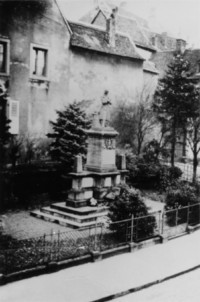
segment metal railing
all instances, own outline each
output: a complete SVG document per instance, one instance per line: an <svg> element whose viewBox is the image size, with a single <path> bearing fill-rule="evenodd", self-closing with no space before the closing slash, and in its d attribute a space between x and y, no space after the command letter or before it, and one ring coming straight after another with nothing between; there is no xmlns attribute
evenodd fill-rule
<svg viewBox="0 0 200 302"><path fill-rule="evenodd" d="M187 231L187 227L200 224L200 203L191 205L185 207L156 212L150 214L145 216L135 217L132 214L132 218L121 221L115 222L96 223L96 225L85 230L74 230L66 232L52 232L39 237L31 238L24 240L1 241L0 248L0 273L6 274L33 267L51 262L56 262L67 259L71 259L90 254L94 251L103 251L121 246L128 243L135 242L137 243L149 239L153 237L162 235L169 238L183 234Z"/></svg>

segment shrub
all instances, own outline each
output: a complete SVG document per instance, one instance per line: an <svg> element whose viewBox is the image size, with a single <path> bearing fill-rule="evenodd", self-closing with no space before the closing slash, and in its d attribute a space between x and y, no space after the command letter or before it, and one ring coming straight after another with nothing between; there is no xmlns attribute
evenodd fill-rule
<svg viewBox="0 0 200 302"><path fill-rule="evenodd" d="M49 141L50 140L45 137L37 137L31 136L28 134L29 135L12 136L9 142L8 146L7 159L7 163L12 165L13 168L20 164L30 164L36 161L48 160L50 159L49 154Z"/></svg>
<svg viewBox="0 0 200 302"><path fill-rule="evenodd" d="M143 156L146 161L157 162L159 162L159 159L160 157L165 159L169 157L169 152L166 147L167 146L162 145L161 142L160 142L155 139L152 140L146 144L143 150Z"/></svg>
<svg viewBox="0 0 200 302"><path fill-rule="evenodd" d="M64 169L61 163L55 162L41 161L29 164L17 165L15 169L8 169L3 171L3 197L1 201L1 205L3 209L15 208L25 208L39 206L43 205L44 202L48 204L54 201L63 200L66 196L66 191L71 188L71 178L63 178Z"/></svg>
<svg viewBox="0 0 200 302"><path fill-rule="evenodd" d="M127 159L127 168L129 172L128 174L127 181L130 185L133 185L139 188L145 188L154 187L155 182L156 184L156 179L158 178L159 168L157 165L146 162L143 157L129 156Z"/></svg>
<svg viewBox="0 0 200 302"><path fill-rule="evenodd" d="M199 198L197 194L197 189L193 186L182 182L177 185L177 187L171 188L167 191L166 200L166 204L165 209L166 211L173 210L177 210L178 217L176 217L175 211L173 211L167 212L167 220L168 224L172 226L176 224L186 223L189 216L189 223L195 223L199 222L199 211L197 211L196 206L192 206L193 205L198 203L199 202ZM188 214L188 209L183 207L186 207L190 205L192 207L190 207L189 211L189 215Z"/></svg>
<svg viewBox="0 0 200 302"><path fill-rule="evenodd" d="M140 189L158 189L162 191L166 191L169 186L174 186L179 179L183 172L177 167L170 167L162 164L157 160L151 157L151 161L148 157L138 157L133 155L129 153L126 157L127 163L127 168L129 172L128 174L127 181L129 185L133 185Z"/></svg>
<svg viewBox="0 0 200 302"><path fill-rule="evenodd" d="M178 182L182 174L182 172L180 168L176 167L170 167L165 165L161 165L160 167L159 174L158 187L160 191L165 191L170 187L176 187L178 184Z"/></svg>
<svg viewBox="0 0 200 302"><path fill-rule="evenodd" d="M117 233L123 241L129 239L130 239L130 231L131 221L126 222L119 222L125 220L131 219L132 215L136 218L138 217L145 216L147 217L141 219L135 220L136 224L134 227L135 233L134 239L136 240L148 237L154 235L154 229L156 226L155 218L152 216L148 216L148 210L142 198L139 190L134 189L127 186L122 186L119 194L111 205L109 211L109 217L113 223L110 226L111 229L116 231ZM114 223L118 221L119 223Z"/></svg>
<svg viewBox="0 0 200 302"><path fill-rule="evenodd" d="M166 200L166 208L167 210L174 209L181 207L187 206L189 204L194 204L198 202L198 198L196 194L196 190L195 187L185 183L180 183L178 187L177 185L177 188L171 188L167 191Z"/></svg>

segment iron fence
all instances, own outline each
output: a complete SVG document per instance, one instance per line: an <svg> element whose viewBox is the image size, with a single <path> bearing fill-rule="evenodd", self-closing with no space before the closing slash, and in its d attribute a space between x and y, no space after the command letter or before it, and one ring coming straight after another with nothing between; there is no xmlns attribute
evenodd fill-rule
<svg viewBox="0 0 200 302"><path fill-rule="evenodd" d="M180 169L182 172L181 179L185 181L192 182L193 180L193 165L189 163L184 163L176 162L175 165L176 167L180 168ZM198 165L197 170L197 179L196 179L199 183L200 179L200 169ZM168 166L171 166L170 162L164 161L165 160L160 160L162 163Z"/></svg>
<svg viewBox="0 0 200 302"><path fill-rule="evenodd" d="M176 166L181 169L182 173L182 174L181 178L186 181L191 182L193 181L193 166L191 164L181 163L176 163Z"/></svg>
<svg viewBox="0 0 200 302"><path fill-rule="evenodd" d="M115 222L104 221L104 223L98 223L94 226L84 230L74 230L66 232L52 232L39 237L22 240L14 240L1 242L0 247L0 273L6 274L37 266L46 264L50 262L57 262L62 260L71 259L90 254L94 251L100 251L100 252L133 242L137 243L153 237L162 235L169 238L185 233L188 226L192 226L200 224L200 203L191 205L185 207L163 211L155 212L145 216L135 217L133 216L129 219L121 221Z"/></svg>

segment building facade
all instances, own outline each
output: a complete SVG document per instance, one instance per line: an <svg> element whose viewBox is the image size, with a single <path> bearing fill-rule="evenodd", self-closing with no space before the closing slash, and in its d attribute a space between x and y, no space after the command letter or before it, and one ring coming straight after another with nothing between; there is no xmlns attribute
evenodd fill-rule
<svg viewBox="0 0 200 302"><path fill-rule="evenodd" d="M105 28L94 25L78 22L71 22L66 20L56 0L34 0L26 1L20 0L14 1L0 0L0 81L7 89L9 96L9 103L8 110L11 121L11 133L16 134L30 134L44 136L50 131L49 121L56 119L56 110L60 110L66 105L75 100L82 103L89 112L97 111L100 104L100 100L105 90L109 91L111 100L115 104L122 101L136 102L136 96L143 86L145 78L144 73L144 58L139 52L134 42L128 34L120 32L117 28L115 14L112 10L105 20L106 24ZM145 68L150 77L159 75L157 71L151 64Z"/></svg>
<svg viewBox="0 0 200 302"><path fill-rule="evenodd" d="M69 75L68 71L69 59L69 46L70 33L55 1L51 0L45 1L0 1L0 80L6 85L10 99L16 101L16 110L11 110L13 115L8 116L12 119L17 117L19 121L19 131L12 129L13 134L32 133L43 134L48 130L49 119L54 117L56 107L63 106L66 101L66 95Z"/></svg>

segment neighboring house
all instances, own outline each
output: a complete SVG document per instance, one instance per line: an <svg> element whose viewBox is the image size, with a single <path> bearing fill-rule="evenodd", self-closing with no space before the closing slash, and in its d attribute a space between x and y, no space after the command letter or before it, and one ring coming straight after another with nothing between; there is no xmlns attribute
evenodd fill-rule
<svg viewBox="0 0 200 302"><path fill-rule="evenodd" d="M161 51L171 51L176 49L177 39L173 37L168 36L167 32L165 32L161 33L161 34L149 31L148 30L147 34L151 42L154 47L158 52Z"/></svg>

